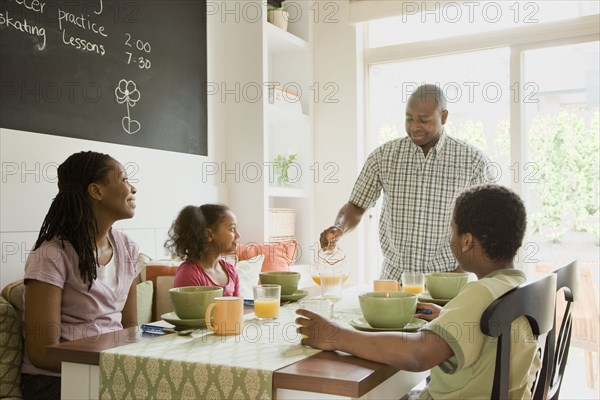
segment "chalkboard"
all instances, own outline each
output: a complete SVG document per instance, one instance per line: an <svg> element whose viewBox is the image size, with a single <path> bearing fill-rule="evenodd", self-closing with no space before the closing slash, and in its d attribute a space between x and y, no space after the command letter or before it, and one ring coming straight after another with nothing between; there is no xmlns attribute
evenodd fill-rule
<svg viewBox="0 0 600 400"><path fill-rule="evenodd" d="M206 64L206 0L129 1L85 0L0 0L0 126L6 128L179 152L207 155Z"/></svg>

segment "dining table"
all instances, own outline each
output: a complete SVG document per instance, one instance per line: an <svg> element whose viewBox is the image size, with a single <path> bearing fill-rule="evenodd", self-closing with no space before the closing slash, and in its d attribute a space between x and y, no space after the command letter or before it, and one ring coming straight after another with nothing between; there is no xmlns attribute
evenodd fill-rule
<svg viewBox="0 0 600 400"><path fill-rule="evenodd" d="M52 345L47 348L48 357L61 361L62 366L61 395L63 399L168 398L191 399L399 399L428 375L428 371L418 373L398 370L393 367L359 358L342 352L321 351L301 344L295 320L299 302L290 302L281 306L279 317L274 320L258 320L250 307L245 307L244 323L241 336L219 336L205 328L195 329L190 335L168 334L158 336L144 334L139 326ZM344 289L341 301L334 305L334 318L339 325L353 329L351 324L362 316L358 302L358 295L371 289L365 285ZM164 326L171 327L167 322L161 322Z"/></svg>

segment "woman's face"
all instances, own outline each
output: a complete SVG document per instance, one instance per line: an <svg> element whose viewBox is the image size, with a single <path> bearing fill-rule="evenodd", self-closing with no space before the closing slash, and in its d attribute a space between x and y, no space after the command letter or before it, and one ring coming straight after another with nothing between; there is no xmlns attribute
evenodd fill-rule
<svg viewBox="0 0 600 400"><path fill-rule="evenodd" d="M101 211L106 214L111 216L114 220L127 219L134 217L136 207L135 198L135 194L137 190L133 185L129 183L126 171L121 164L116 161L112 161L113 167L107 174L104 181L97 183L101 196L98 203Z"/></svg>
<svg viewBox="0 0 600 400"><path fill-rule="evenodd" d="M227 210L224 216L216 227L210 229L212 235L211 238L212 239L211 244L219 254L222 253L231 253L235 252L238 240L240 236L237 227L237 220L235 215L229 210Z"/></svg>

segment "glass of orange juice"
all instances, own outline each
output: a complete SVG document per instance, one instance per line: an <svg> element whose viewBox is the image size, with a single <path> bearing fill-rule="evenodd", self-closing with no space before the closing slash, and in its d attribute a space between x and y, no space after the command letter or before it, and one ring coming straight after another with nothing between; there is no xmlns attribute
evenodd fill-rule
<svg viewBox="0 0 600 400"><path fill-rule="evenodd" d="M410 272L404 271L401 276L402 287L402 291L417 294L424 292L425 288L425 274L418 272Z"/></svg>
<svg viewBox="0 0 600 400"><path fill-rule="evenodd" d="M281 291L281 286L277 284L265 284L261 285L253 286L254 302L254 311L257 318L261 320L268 320L277 319L279 315Z"/></svg>

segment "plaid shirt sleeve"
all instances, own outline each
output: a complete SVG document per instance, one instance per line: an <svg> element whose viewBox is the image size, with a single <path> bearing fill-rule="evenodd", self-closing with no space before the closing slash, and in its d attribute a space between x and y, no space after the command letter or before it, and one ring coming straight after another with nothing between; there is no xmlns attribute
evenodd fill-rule
<svg viewBox="0 0 600 400"><path fill-rule="evenodd" d="M482 153L479 153L479 160L475 164L475 166L472 177L470 181L470 186L487 183L493 182L495 180L492 176L490 165L490 161L488 157Z"/></svg>
<svg viewBox="0 0 600 400"><path fill-rule="evenodd" d="M370 154L362 168L361 172L356 181L351 194L349 201L353 204L364 209L367 209L373 207L380 196L382 189L382 185L378 161L379 157L378 149Z"/></svg>

